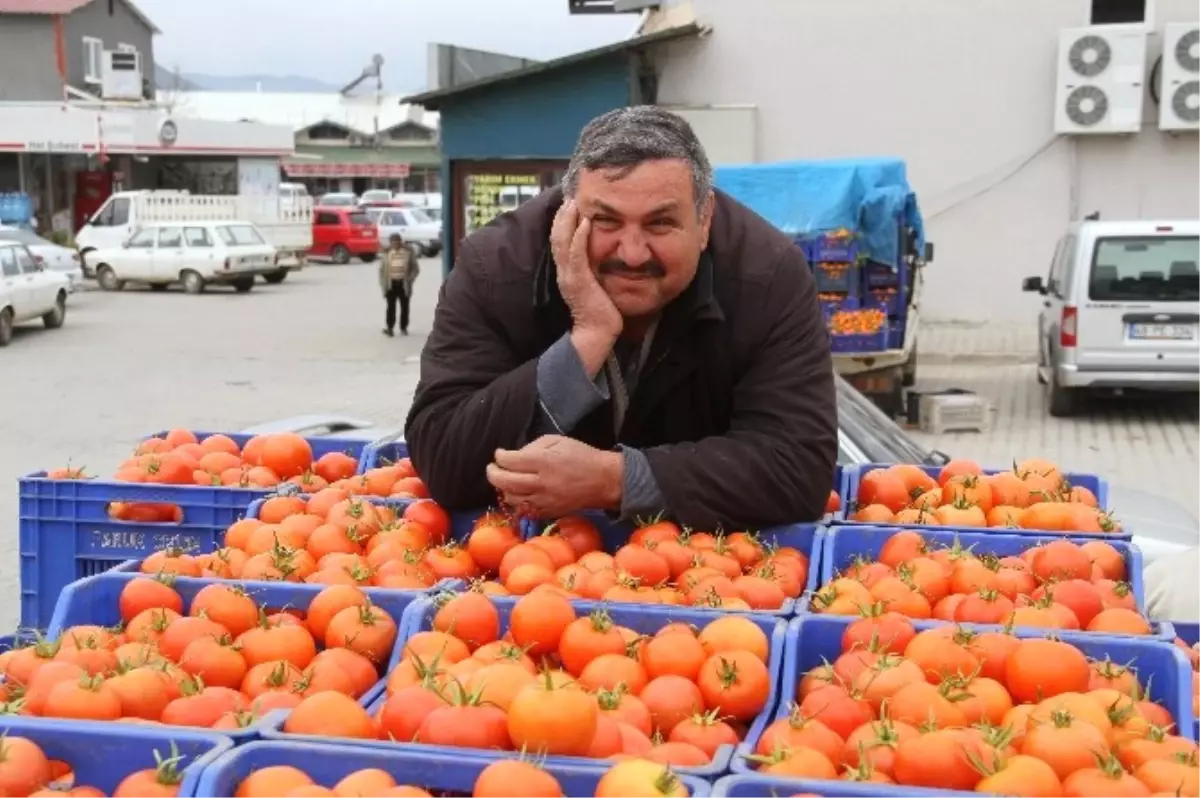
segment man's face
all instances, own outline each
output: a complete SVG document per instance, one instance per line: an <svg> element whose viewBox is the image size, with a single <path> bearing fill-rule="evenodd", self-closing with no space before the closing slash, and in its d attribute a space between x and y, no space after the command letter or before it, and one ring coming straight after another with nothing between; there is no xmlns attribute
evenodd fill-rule
<svg viewBox="0 0 1200 798"><path fill-rule="evenodd" d="M707 245L713 202L707 202L703 215L697 213L691 171L682 160L659 160L640 164L625 176L613 180L613 170L582 170L575 197L583 214L591 219L589 261L602 286L624 318L652 318L687 288L696 273L699 257Z"/></svg>

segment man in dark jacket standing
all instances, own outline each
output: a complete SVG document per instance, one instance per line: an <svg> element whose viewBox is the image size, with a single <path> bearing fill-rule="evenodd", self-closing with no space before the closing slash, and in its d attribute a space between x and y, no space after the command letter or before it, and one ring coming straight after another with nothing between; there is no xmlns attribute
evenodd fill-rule
<svg viewBox="0 0 1200 798"><path fill-rule="evenodd" d="M828 339L811 274L801 252L786 235L712 186L712 171L702 147L686 121L658 107L621 108L593 120L582 132L561 189L547 191L468 237L444 286L421 362L421 378L405 429L412 459L435 499L456 510L494 505L498 492L506 503L547 519L590 508L609 510L629 519L663 513L695 528L756 528L820 518L832 483L836 452L836 404Z"/></svg>

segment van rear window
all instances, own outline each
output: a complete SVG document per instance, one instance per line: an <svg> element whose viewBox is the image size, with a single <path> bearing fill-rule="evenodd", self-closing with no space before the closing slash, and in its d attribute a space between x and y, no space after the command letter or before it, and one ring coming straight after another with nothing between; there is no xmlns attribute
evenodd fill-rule
<svg viewBox="0 0 1200 798"><path fill-rule="evenodd" d="M1194 302L1200 299L1200 241L1197 237L1136 236L1102 238L1097 241L1089 280L1089 298L1098 301L1163 301Z"/></svg>

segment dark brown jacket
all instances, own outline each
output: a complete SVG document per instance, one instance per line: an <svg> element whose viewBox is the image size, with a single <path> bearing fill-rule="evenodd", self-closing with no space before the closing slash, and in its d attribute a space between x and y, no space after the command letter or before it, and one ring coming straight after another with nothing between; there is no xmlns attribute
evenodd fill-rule
<svg viewBox="0 0 1200 798"><path fill-rule="evenodd" d="M613 430L613 409L606 403L577 424L571 436L605 450L620 443L643 451L672 517L695 528L755 528L820 518L832 483L836 452L836 403L828 338L813 279L800 250L784 234L727 195L717 192L710 241L692 285L665 310L619 434ZM435 499L454 510L494 505L496 497L484 475L496 448L519 449L537 435L538 396L536 371L538 356L569 329L570 317L558 289L547 237L563 195L557 188L502 216L467 239L441 292L431 334L422 354L420 380L405 428L412 459Z"/></svg>

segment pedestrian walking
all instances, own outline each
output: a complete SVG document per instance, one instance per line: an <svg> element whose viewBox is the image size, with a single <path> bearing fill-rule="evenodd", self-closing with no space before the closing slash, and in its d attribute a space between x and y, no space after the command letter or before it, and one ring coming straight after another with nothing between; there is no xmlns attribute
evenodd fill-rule
<svg viewBox="0 0 1200 798"><path fill-rule="evenodd" d="M396 324L396 307L398 302L400 308L399 327L402 335L407 335L410 315L410 303L413 284L419 273L418 259L414 251L406 245L399 234L391 234L389 244L380 261L379 274L380 286L385 299L386 307L384 334L392 338Z"/></svg>

